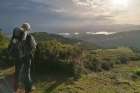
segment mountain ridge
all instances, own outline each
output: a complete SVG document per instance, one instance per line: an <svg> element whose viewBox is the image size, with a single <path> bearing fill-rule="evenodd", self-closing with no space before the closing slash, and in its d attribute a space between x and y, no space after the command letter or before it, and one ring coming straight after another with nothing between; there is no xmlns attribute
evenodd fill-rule
<svg viewBox="0 0 140 93"><path fill-rule="evenodd" d="M72 38L75 38L80 40L87 41L87 42L96 44L98 46L105 47L103 48L108 48L122 46L135 48L140 49L140 41L139 43L140 37L140 30L133 30L135 31L120 32L108 35L98 34L94 35L96 34L92 35L94 34L86 35L88 34L83 34L80 36L81 35L77 36L73 36Z"/></svg>

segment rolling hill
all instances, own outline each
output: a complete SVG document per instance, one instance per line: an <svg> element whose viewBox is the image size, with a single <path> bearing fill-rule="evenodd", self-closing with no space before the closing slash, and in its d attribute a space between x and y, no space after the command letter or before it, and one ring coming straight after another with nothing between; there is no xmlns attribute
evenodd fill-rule
<svg viewBox="0 0 140 93"><path fill-rule="evenodd" d="M45 32L40 32L32 33L38 42L43 42L38 49L35 54L34 59L33 58L35 65L34 63L35 68L33 68L33 77L34 83L36 87L36 90L31 93L140 93L140 73L139 67L140 65L140 61L139 56L135 54L132 50L128 48L106 49L99 49L86 51L85 49L84 51L80 48L72 45L77 44L81 46L89 46L93 48L95 43L104 47L113 47L123 44L134 45L131 43L138 43L140 31L134 31L132 32L122 32L114 34L108 35L81 35L81 34L75 37L71 38L67 38L57 35L53 34L49 34ZM14 69L10 68L6 68L2 69L2 65L1 64L0 72L3 75L8 78L13 78L8 76L10 74L14 75ZM0 60L5 60L0 62L0 63L4 62L4 63L8 64L8 61L6 61L7 57L5 56L4 52L0 52ZM41 72L42 69L45 72ZM72 74L72 76L70 72L74 73ZM10 83L9 80L8 83ZM46 42L49 41L51 42ZM91 43L86 43L89 42ZM115 43L118 42L117 44ZM69 44L64 44L67 43ZM64 73L59 73L62 72Z"/></svg>
<svg viewBox="0 0 140 93"><path fill-rule="evenodd" d="M84 48L89 49L95 49L99 46L97 46L93 43L89 43L88 41L85 41L74 38L68 38L55 34L50 34L46 32L34 32L36 33L32 33L35 38L37 41L38 42L40 42L45 41L45 42L49 40L56 40L62 43L71 44L77 45Z"/></svg>
<svg viewBox="0 0 140 93"><path fill-rule="evenodd" d="M120 46L129 47L137 49L140 49L140 41L139 43L140 37L140 30L135 30L137 31L133 31L121 32L117 33L108 35L98 34L82 34L78 36L74 36L72 37L86 42L88 42L93 43L101 47L108 48L116 47Z"/></svg>

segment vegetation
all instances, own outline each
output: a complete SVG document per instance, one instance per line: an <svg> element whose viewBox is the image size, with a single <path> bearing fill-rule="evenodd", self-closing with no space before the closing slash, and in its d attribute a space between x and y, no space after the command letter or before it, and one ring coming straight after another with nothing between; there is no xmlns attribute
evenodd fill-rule
<svg viewBox="0 0 140 93"><path fill-rule="evenodd" d="M2 31L2 29L0 29L0 67L4 67L9 65L9 63L7 62L9 62L7 58L7 49L6 49L8 44L8 40L4 35Z"/></svg>
<svg viewBox="0 0 140 93"><path fill-rule="evenodd" d="M1 28L0 31L0 48L2 48L6 47L7 43L7 38L3 35L2 30Z"/></svg>
<svg viewBox="0 0 140 93"><path fill-rule="evenodd" d="M83 48L88 49L97 49L97 46L94 44L88 43L90 42L85 42L81 40L76 39L68 38L63 37L56 34L49 34L45 32L34 32L36 33L32 33L38 42L42 41L46 41L45 42L49 40L57 40L59 42L67 44L77 45Z"/></svg>
<svg viewBox="0 0 140 93"><path fill-rule="evenodd" d="M33 68L35 84L37 87L37 89L35 93L90 93L91 91L94 93L139 93L140 89L138 85L140 84L139 80L140 72L139 68L140 64L139 60L140 60L139 52L135 53L132 49L125 47L120 47L112 49L97 49L97 47L93 49L89 48L81 47L81 46L77 44L77 40L66 39L60 36L47 34L48 33L33 33L38 42L38 45L36 50L34 51ZM1 45L0 52L0 66L2 67L13 66L13 62L10 60L8 60L7 47L8 41L3 34L0 33L0 47ZM0 69L0 73L1 71L5 73L6 73L7 69L6 72L4 69L4 72L1 67ZM9 74L9 69L8 72ZM12 72L13 74L13 69Z"/></svg>
<svg viewBox="0 0 140 93"><path fill-rule="evenodd" d="M121 46L130 47L139 51L140 49L140 45L139 41L140 37L140 30L133 30L131 31L117 32L117 33L109 35L93 35L83 34L85 35L81 34L77 36L79 37L75 36L74 38L85 41L86 42L94 43L95 44L104 48L115 48L119 46Z"/></svg>
<svg viewBox="0 0 140 93"><path fill-rule="evenodd" d="M65 72L70 73L75 73L73 72L74 70L74 66L79 64L78 61L80 62L80 58L81 58L83 53L82 49L77 46L67 45L69 44L63 44L59 42L58 42L55 40L49 40L51 41L43 42L39 43L37 49L35 53L35 58L34 56L35 60L34 58L36 64L36 68L39 68L36 70L40 70L41 71L40 67L42 67L42 71L51 70L53 72L59 72L57 71L65 73L67 73Z"/></svg>
<svg viewBox="0 0 140 93"><path fill-rule="evenodd" d="M133 72L132 76L131 76L133 80L140 79L140 68L137 68L133 70Z"/></svg>

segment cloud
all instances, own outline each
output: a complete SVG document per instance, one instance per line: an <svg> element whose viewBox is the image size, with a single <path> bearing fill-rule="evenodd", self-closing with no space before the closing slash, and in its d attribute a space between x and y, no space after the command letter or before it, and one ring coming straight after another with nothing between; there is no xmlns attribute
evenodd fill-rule
<svg viewBox="0 0 140 93"><path fill-rule="evenodd" d="M67 36L72 35L69 33L58 33L58 35Z"/></svg>
<svg viewBox="0 0 140 93"><path fill-rule="evenodd" d="M109 2L108 4L109 0L72 0L74 4L78 7L82 9L82 12L84 9L86 13L87 11L87 13L93 15L91 16L96 15L109 15L111 11L110 12L109 6Z"/></svg>
<svg viewBox="0 0 140 93"><path fill-rule="evenodd" d="M93 27L97 27L101 28L101 25L108 25L117 23L118 24L126 24L128 23L135 24L133 23L140 24L139 18L140 12L138 9L140 4L140 0L135 0L135 3L133 4L133 8L129 9L129 13L128 11L112 11L110 3L108 3L112 0L3 0L0 4L0 9L1 13L0 18L1 22L0 25L4 28L10 30L16 25L26 21L30 22L33 28L39 30L43 31L50 30L50 28L65 28L88 27L92 28ZM92 26L95 25L97 26Z"/></svg>
<svg viewBox="0 0 140 93"><path fill-rule="evenodd" d="M79 35L80 33L79 32L75 32L74 35Z"/></svg>
<svg viewBox="0 0 140 93"><path fill-rule="evenodd" d="M52 9L51 11L58 13L66 13L67 11L63 8L59 9Z"/></svg>
<svg viewBox="0 0 140 93"><path fill-rule="evenodd" d="M72 0L74 4L79 5L77 6L82 6L86 7L90 6L90 4L86 2L79 0Z"/></svg>
<svg viewBox="0 0 140 93"><path fill-rule="evenodd" d="M117 33L115 32L110 32L102 31L100 32L86 32L86 34L88 34L91 35L89 34L96 35L109 35Z"/></svg>

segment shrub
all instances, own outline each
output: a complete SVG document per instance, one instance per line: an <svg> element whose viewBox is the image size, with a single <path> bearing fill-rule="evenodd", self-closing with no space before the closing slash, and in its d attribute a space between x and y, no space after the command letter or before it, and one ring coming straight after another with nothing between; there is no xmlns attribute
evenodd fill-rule
<svg viewBox="0 0 140 93"><path fill-rule="evenodd" d="M136 69L134 72L134 74L137 74L135 75L140 76L140 69Z"/></svg>
<svg viewBox="0 0 140 93"><path fill-rule="evenodd" d="M13 64L13 62L9 60L8 55L7 49L0 49L0 67L4 67L3 68L12 66Z"/></svg>
<svg viewBox="0 0 140 93"><path fill-rule="evenodd" d="M7 47L8 41L8 39L6 38L0 28L0 48L3 48Z"/></svg>
<svg viewBox="0 0 140 93"><path fill-rule="evenodd" d="M133 59L137 57L135 53L133 52L134 51L129 48L124 48L120 47L122 48L110 49L101 49L95 50L96 54L96 58L102 60L110 61L111 60L117 59L118 61L118 59L122 61L122 60L126 59L124 60L129 60Z"/></svg>
<svg viewBox="0 0 140 93"><path fill-rule="evenodd" d="M135 80L140 78L140 69L135 69L132 73L131 77L134 81Z"/></svg>
<svg viewBox="0 0 140 93"><path fill-rule="evenodd" d="M101 68L101 64L96 58L93 54L90 54L86 55L85 59L86 59L84 63L85 68L88 69L90 70L88 71L93 71L98 72L102 70Z"/></svg>
<svg viewBox="0 0 140 93"><path fill-rule="evenodd" d="M80 71L79 70L83 69L81 67L83 66L81 66L82 64L81 57L83 53L82 49L77 46L65 44L63 44L55 40L51 40L46 42L41 42L39 43L36 51L35 52L34 58L35 64L35 65L37 72L43 72L43 70L46 74L46 71L50 72L70 74L73 75L77 73L77 74L82 71ZM76 72L77 71L79 71L80 72Z"/></svg>
<svg viewBox="0 0 140 93"><path fill-rule="evenodd" d="M128 64L128 58L124 57L119 57L118 60L119 60L121 64Z"/></svg>
<svg viewBox="0 0 140 93"><path fill-rule="evenodd" d="M95 72L99 72L102 71L102 63L99 61L95 62L93 62L92 65L94 67L92 67Z"/></svg>
<svg viewBox="0 0 140 93"><path fill-rule="evenodd" d="M109 69L113 68L113 62L103 61L102 64L102 69L105 70L111 70Z"/></svg>
<svg viewBox="0 0 140 93"><path fill-rule="evenodd" d="M89 54L91 55L88 55L87 59L88 57L88 61L86 63L85 67L90 70L92 71L99 72L103 70L111 70L109 69L113 68L113 62L112 62L108 60L109 61L97 59L95 56L96 55Z"/></svg>
<svg viewBox="0 0 140 93"><path fill-rule="evenodd" d="M136 53L135 56L130 57L130 58L132 61L136 61L140 60L140 54L138 53Z"/></svg>

